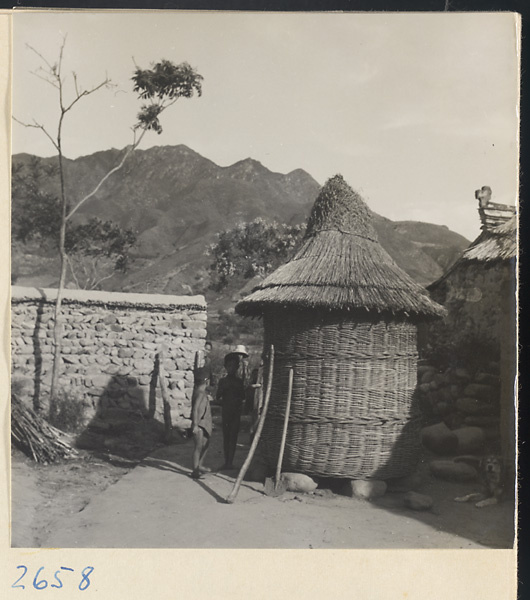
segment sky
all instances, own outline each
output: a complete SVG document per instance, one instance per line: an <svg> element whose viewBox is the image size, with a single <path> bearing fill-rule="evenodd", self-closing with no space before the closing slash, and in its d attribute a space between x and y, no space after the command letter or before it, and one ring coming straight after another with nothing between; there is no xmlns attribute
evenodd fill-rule
<svg viewBox="0 0 530 600"><path fill-rule="evenodd" d="M42 61L28 44L52 64L57 60L62 40L66 36L63 63L67 97L73 98L72 71L84 89L92 88L108 76L116 87L83 98L65 119L63 150L68 159L130 144L132 128L141 103L132 90L131 78L136 65L145 69L160 59L190 63L204 77L202 97L180 100L161 116L163 134L149 133L140 147L184 144L223 167L251 156L272 171L286 173L302 167L321 184L339 172L375 212L393 220L416 220L444 225L472 240L480 233L474 190L489 184L496 202L515 204L518 186L518 52L515 16L505 13L258 13L163 11L115 12L16 12L13 35L13 115L23 122L38 122L54 133L59 113L56 90L40 78ZM50 156L57 153L42 131L14 123L12 130L12 152Z"/></svg>

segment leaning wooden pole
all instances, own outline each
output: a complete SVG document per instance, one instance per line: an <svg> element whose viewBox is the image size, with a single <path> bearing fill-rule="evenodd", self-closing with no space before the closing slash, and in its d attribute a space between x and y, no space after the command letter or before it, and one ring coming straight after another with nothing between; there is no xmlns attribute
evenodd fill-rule
<svg viewBox="0 0 530 600"><path fill-rule="evenodd" d="M251 463L261 435L263 428L268 408L271 393L274 361L274 347L272 344L270 348L269 370L267 384L267 388L263 408L253 440L247 457L239 473L232 490L226 499L225 502L229 504L233 503L236 497L243 479Z"/></svg>
<svg viewBox="0 0 530 600"><path fill-rule="evenodd" d="M286 441L290 411L292 395L294 373L292 368L289 369L288 392L285 413L282 434L281 443L279 452L275 478L275 489L277 489L279 484L282 464Z"/></svg>

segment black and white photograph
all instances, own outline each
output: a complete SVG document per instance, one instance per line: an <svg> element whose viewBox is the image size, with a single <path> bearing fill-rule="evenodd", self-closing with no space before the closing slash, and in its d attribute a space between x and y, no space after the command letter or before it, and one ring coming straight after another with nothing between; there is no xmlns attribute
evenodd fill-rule
<svg viewBox="0 0 530 600"><path fill-rule="evenodd" d="M302 13L157 11L21 11L13 16L11 135L11 548L104 549L228 549L505 550L514 548L516 523L517 306L520 18L512 13ZM88 571L78 589L90 586Z"/></svg>

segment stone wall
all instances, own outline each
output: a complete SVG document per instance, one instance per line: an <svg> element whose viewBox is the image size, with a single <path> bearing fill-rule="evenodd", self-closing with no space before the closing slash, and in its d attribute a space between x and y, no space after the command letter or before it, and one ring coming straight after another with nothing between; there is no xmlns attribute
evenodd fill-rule
<svg viewBox="0 0 530 600"><path fill-rule="evenodd" d="M170 399L172 425L185 426L189 417L193 380L193 364L196 351L204 348L207 321L206 304L203 296L174 296L65 290L62 312L64 337L60 380L60 389L86 406L88 418L114 408L160 417L162 413L157 354L163 349L164 357L162 366L165 373ZM13 287L11 304L12 310L11 346L12 352L12 378L24 392L24 397L32 399L34 406L47 410L53 355L54 304L57 290Z"/></svg>
<svg viewBox="0 0 530 600"><path fill-rule="evenodd" d="M502 317L506 311L513 313L515 319L515 268L511 261L480 262L476 261L466 261L445 278L430 288L430 294L433 299L443 305L448 311L448 316L441 322L434 323L429 327L428 338L431 345L440 348L448 348L450 353L463 347L464 352L469 351L473 353L488 351L490 355L485 360L498 359L502 335L512 335L511 343L515 343L512 332L505 329Z"/></svg>
<svg viewBox="0 0 530 600"><path fill-rule="evenodd" d="M442 420L451 430L469 426L482 428L483 440L496 441L500 439L500 368L499 363L492 362L477 371L473 372L465 368L446 368L441 370L435 365L423 364L418 367L418 385L417 389L424 414L428 422L432 423Z"/></svg>
<svg viewBox="0 0 530 600"><path fill-rule="evenodd" d="M424 410L433 422L440 419L452 431L461 432L462 428L472 428L475 442L482 439L482 446L502 453L509 469L514 470L515 458L515 421L516 325L515 262L511 260L479 261L464 261L444 278L429 288L431 297L446 307L449 313L444 320L421 327L419 337L420 354L425 360L419 371L418 389ZM467 441L468 432L462 435ZM461 453L468 451L460 448Z"/></svg>

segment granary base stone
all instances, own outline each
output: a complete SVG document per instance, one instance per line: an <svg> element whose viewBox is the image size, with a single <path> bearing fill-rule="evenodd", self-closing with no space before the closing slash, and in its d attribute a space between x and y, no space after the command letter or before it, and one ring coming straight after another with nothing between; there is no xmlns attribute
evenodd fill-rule
<svg viewBox="0 0 530 600"><path fill-rule="evenodd" d="M306 475L299 473L283 473L281 476L281 480L285 483L288 491L295 492L305 492L305 493L314 491L317 487L317 483L313 479Z"/></svg>
<svg viewBox="0 0 530 600"><path fill-rule="evenodd" d="M371 500L383 496L387 490L387 485L384 481L376 480L350 480L345 484L346 495L364 500Z"/></svg>

